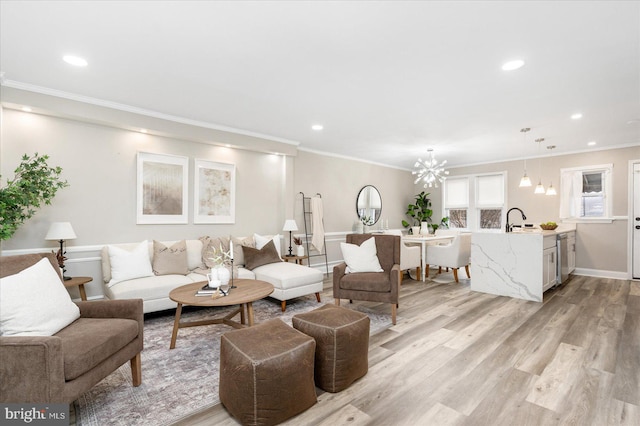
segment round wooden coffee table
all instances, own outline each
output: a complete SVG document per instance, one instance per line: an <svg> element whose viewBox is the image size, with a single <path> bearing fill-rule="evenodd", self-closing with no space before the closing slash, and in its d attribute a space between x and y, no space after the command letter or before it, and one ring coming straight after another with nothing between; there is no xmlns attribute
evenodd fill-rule
<svg viewBox="0 0 640 426"><path fill-rule="evenodd" d="M196 296L196 292L208 282L204 281L185 285L172 290L169 295L170 299L177 303L176 311L170 349L174 349L179 328L216 324L225 324L237 328L246 327L245 320L245 305L248 318L248 326L253 326L254 316L252 302L264 298L273 292L274 288L271 284L261 280L245 279L234 279L235 288L231 289L228 295L214 299L209 296ZM187 322L180 322L181 313L183 305L187 305L207 307L219 307L239 305L237 309L223 317L206 320ZM240 322L231 320L239 313L241 317Z"/></svg>

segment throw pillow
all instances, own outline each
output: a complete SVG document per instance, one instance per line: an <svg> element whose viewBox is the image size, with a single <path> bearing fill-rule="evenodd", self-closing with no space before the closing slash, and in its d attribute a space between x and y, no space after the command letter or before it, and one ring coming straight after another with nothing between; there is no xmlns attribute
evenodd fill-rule
<svg viewBox="0 0 640 426"><path fill-rule="evenodd" d="M186 241L182 240L168 247L164 244L155 240L153 242L153 259L152 268L155 275L167 275L174 274L185 275L189 273Z"/></svg>
<svg viewBox="0 0 640 426"><path fill-rule="evenodd" d="M271 240L260 249L243 246L242 249L244 254L245 266L247 269L252 270L260 266L278 262L282 262L282 260L278 254L275 246Z"/></svg>
<svg viewBox="0 0 640 426"><path fill-rule="evenodd" d="M237 238L239 237L232 237L234 261L234 265L240 267L245 265L245 261L243 251L243 247L251 247L251 248L255 247L255 243L253 237Z"/></svg>
<svg viewBox="0 0 640 426"><path fill-rule="evenodd" d="M363 242L360 246L348 243L340 243L342 253L346 264L347 264L346 273L367 272L383 272L378 259L375 241L375 238L369 238Z"/></svg>
<svg viewBox="0 0 640 426"><path fill-rule="evenodd" d="M109 255L111 267L111 280L107 285L110 287L119 282L131 279L145 277L154 275L149 257L149 249L147 239L138 245L134 250L130 251L113 246L108 246Z"/></svg>
<svg viewBox="0 0 640 426"><path fill-rule="evenodd" d="M278 234L272 237L267 236L263 236L256 234L254 234L255 243L255 247L259 249L263 248L269 241L273 241L276 250L279 257L281 258L281 252L280 248L281 244L281 236Z"/></svg>
<svg viewBox="0 0 640 426"><path fill-rule="evenodd" d="M48 259L44 258L37 263L16 274L0 279L0 292L2 296L0 300L0 336L51 336L67 326L80 317L80 312L78 307L71 299L59 276Z"/></svg>
<svg viewBox="0 0 640 426"><path fill-rule="evenodd" d="M220 255L220 251L229 252L229 239L226 237L202 237L199 239L203 242L202 259L203 263L206 268L211 268L215 267L220 264L215 261L215 257Z"/></svg>

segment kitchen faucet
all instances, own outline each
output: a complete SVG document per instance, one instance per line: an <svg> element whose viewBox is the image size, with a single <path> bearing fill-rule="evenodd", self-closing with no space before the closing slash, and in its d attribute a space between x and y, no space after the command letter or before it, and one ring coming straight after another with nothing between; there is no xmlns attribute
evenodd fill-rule
<svg viewBox="0 0 640 426"><path fill-rule="evenodd" d="M522 217L522 220L526 220L526 217L522 210L519 208L515 207L510 209L509 209L506 215L506 232L512 232L512 230L513 224L510 224L509 219L509 215L512 210L517 210L521 213Z"/></svg>

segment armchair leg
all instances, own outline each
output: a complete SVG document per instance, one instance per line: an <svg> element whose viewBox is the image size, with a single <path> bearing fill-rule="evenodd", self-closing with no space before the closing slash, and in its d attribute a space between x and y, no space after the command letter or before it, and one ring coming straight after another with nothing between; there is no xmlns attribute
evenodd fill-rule
<svg viewBox="0 0 640 426"><path fill-rule="evenodd" d="M421 269L419 265L416 269L416 276L419 282L421 275Z"/></svg>
<svg viewBox="0 0 640 426"><path fill-rule="evenodd" d="M465 265L465 271L468 278L470 278L470 274L469 265Z"/></svg>
<svg viewBox="0 0 640 426"><path fill-rule="evenodd" d="M397 304L393 304L392 302L392 324L395 325L396 325L396 320L397 308Z"/></svg>
<svg viewBox="0 0 640 426"><path fill-rule="evenodd" d="M336 306L340 306L340 299L338 298L333 299L335 300L335 304Z"/></svg>
<svg viewBox="0 0 640 426"><path fill-rule="evenodd" d="M318 292L315 293L316 297L318 303L321 303L320 293Z"/></svg>
<svg viewBox="0 0 640 426"><path fill-rule="evenodd" d="M454 277L456 283L459 283L458 274L458 268L452 268Z"/></svg>
<svg viewBox="0 0 640 426"><path fill-rule="evenodd" d="M141 353L139 352L130 360L130 364L132 372L132 378L133 386L136 387L140 386L142 378L141 377Z"/></svg>
<svg viewBox="0 0 640 426"><path fill-rule="evenodd" d="M429 274L430 268L429 264L426 264L425 267L425 280L429 278Z"/></svg>
<svg viewBox="0 0 640 426"><path fill-rule="evenodd" d="M282 312L285 312L286 308L286 301L284 300L282 301L281 302L281 308Z"/></svg>

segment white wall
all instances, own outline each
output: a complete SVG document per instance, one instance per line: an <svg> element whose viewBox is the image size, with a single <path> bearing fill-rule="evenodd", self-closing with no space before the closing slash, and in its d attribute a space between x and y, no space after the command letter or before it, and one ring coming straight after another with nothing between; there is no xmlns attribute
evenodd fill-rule
<svg viewBox="0 0 640 426"><path fill-rule="evenodd" d="M589 152L567 155L560 155L543 159L542 168L542 176L545 187L552 181L556 188L560 188L560 169L573 167L613 163L613 216L617 219L610 223L577 224L576 266L581 273L625 278L627 271L629 227L628 218L628 160L640 158L640 146L634 147ZM526 213L528 223L538 223L550 221L560 222L559 215L560 196L537 195L533 193L534 187L520 189L519 182L523 172L523 161L511 161L506 162L448 169L451 176L507 171L507 207L519 207ZM527 162L528 173L535 186L538 180L540 160L534 159ZM442 190L434 188L431 192L434 199L438 201L438 210L433 215L441 214L442 198Z"/></svg>
<svg viewBox="0 0 640 426"><path fill-rule="evenodd" d="M325 203L325 224L329 269L342 258L338 245L351 230L356 217L355 202L359 189L366 184L376 185L383 198L383 217L389 220L390 227L399 228L407 204L412 198L411 172L306 152L295 155L276 155L244 149L232 149L194 141L189 138L175 138L146 134L103 125L3 108L0 150L3 181L11 177L23 154L48 154L50 166L60 166L70 186L58 192L51 205L43 207L8 240L2 243L3 254L56 250L57 242L43 240L51 221L70 221L78 237L67 244L67 274L92 276L95 280L86 286L89 297L101 297L100 249L104 244L140 241L144 239L173 240L211 235L285 234L281 230L285 219L295 217L302 232L302 210L300 190L309 196L320 192ZM236 164L237 191L236 206L236 223L228 225L193 225L193 191L189 191L189 225L136 225L136 154L140 151L186 156L190 161L189 187L193 189L193 160L197 158ZM312 264L324 271L324 259L314 258ZM288 247L288 240L282 243L284 248ZM74 288L72 295L78 297Z"/></svg>

